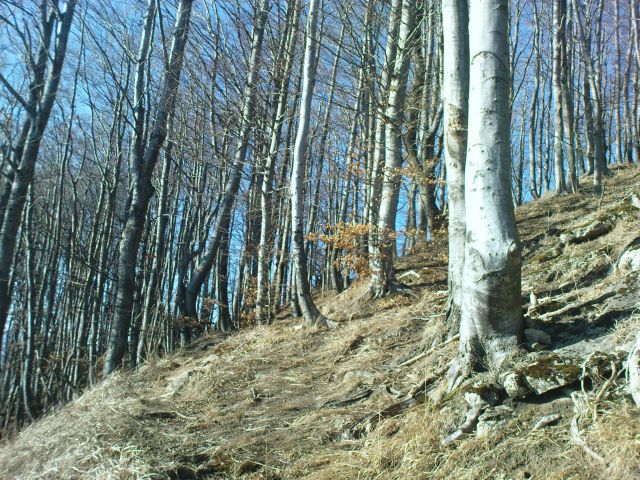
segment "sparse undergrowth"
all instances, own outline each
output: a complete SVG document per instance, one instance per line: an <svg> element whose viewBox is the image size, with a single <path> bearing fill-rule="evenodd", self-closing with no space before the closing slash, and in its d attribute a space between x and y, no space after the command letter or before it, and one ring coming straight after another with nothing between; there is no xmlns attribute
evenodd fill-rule
<svg viewBox="0 0 640 480"><path fill-rule="evenodd" d="M441 441L463 422L467 408L462 391L446 396L441 376L456 351L456 341L441 345L446 294L446 242L438 238L426 248L398 262L399 275L407 273L416 297L395 296L375 302L368 300L366 281L357 282L339 296L323 295L318 299L324 313L339 321L338 329L328 331L300 328L300 321L283 311L273 326L259 326L235 334L208 336L171 357L153 360L135 373L121 373L4 443L0 451L2 478L98 478L399 479L513 479L520 478L631 479L640 477L640 414L625 391L624 371L617 368L603 376L592 375L542 394L515 398L499 393L500 421L484 424L490 435L469 434L445 447ZM533 359L537 348L586 359L596 351L612 352L629 347L640 327L637 272L625 270L617 262L638 234L638 210L629 204L630 195L640 192L640 170L626 167L608 180L602 200L588 195L545 197L522 208L517 214L526 257L523 272L523 298L536 297L527 304L527 328L548 334L550 345L528 343ZM584 241L560 240L596 222L611 222L611 227ZM502 372L484 372L470 382L499 383ZM541 418L552 414L560 417L546 428L532 429ZM582 444L573 436L571 422L576 423ZM529 357L515 358L513 366L531 361Z"/></svg>

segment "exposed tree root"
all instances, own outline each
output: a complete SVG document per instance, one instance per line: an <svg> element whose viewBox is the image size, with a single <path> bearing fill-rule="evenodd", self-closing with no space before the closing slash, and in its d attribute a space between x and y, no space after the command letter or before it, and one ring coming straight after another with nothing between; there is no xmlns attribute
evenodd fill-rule
<svg viewBox="0 0 640 480"><path fill-rule="evenodd" d="M400 282L392 281L383 287L377 287L372 286L371 291L371 299L380 299L384 298L393 294L400 294L400 295L416 297L416 295L410 287Z"/></svg>
<svg viewBox="0 0 640 480"><path fill-rule="evenodd" d="M477 425L478 419L483 412L484 408L472 408L467 412L465 420L463 424L454 432L442 440L442 445L447 446L473 432Z"/></svg>
<svg viewBox="0 0 640 480"><path fill-rule="evenodd" d="M582 308L592 306L605 300L616 295L618 293L614 291L610 291L603 294L591 300L575 302L555 311L549 312L539 316L538 319L542 320L546 320L557 316L578 310Z"/></svg>

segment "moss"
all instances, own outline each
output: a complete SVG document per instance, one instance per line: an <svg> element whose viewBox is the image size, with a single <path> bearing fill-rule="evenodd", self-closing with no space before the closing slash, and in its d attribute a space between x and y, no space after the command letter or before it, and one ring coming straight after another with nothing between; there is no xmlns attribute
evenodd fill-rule
<svg viewBox="0 0 640 480"><path fill-rule="evenodd" d="M555 377L572 378L579 378L581 372L581 368L575 364L555 354L553 354L542 358L531 364L520 369L518 373L530 378L547 379L551 379Z"/></svg>
<svg viewBox="0 0 640 480"><path fill-rule="evenodd" d="M554 259L558 257L562 254L562 249L557 246L547 250L545 250L538 254L533 257L530 261L532 263L543 263Z"/></svg>

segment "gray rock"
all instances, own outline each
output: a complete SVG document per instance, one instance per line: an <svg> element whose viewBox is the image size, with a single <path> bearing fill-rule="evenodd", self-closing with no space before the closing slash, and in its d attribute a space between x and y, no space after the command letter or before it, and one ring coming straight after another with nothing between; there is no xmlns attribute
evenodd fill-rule
<svg viewBox="0 0 640 480"><path fill-rule="evenodd" d="M560 236L560 242L566 245L571 244L580 243L592 240L604 235L611 231L613 229L613 225L609 220L603 221L597 220L584 227L579 228L571 232L565 233Z"/></svg>
<svg viewBox="0 0 640 480"><path fill-rule="evenodd" d="M464 399L471 409L483 409L497 404L499 400L499 394L495 385L481 382L476 382L464 392Z"/></svg>
<svg viewBox="0 0 640 480"><path fill-rule="evenodd" d="M524 329L524 334L525 340L531 343L539 343L545 345L551 345L551 337L545 332L541 330L530 328Z"/></svg>
<svg viewBox="0 0 640 480"><path fill-rule="evenodd" d="M635 249L631 248L628 249L623 253L618 261L617 266L618 270L624 272L629 272L640 271L640 244Z"/></svg>
<svg viewBox="0 0 640 480"><path fill-rule="evenodd" d="M522 375L514 371L512 371L502 376L501 381L502 385L506 392L509 397L514 398L520 398L525 397L531 393L531 388L526 384Z"/></svg>
<svg viewBox="0 0 640 480"><path fill-rule="evenodd" d="M570 385L577 382L582 372L579 359L564 358L554 354L541 357L536 361L520 369L519 373L523 376L526 383L536 395L540 395L550 391Z"/></svg>

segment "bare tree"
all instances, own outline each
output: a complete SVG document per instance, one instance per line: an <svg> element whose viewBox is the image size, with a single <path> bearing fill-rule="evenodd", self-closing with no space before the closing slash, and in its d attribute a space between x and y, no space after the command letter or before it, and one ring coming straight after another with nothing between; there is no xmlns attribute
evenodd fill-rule
<svg viewBox="0 0 640 480"><path fill-rule="evenodd" d="M135 102L136 110L135 145L131 159L131 167L134 174L124 228L120 239L115 313L111 326L109 346L103 372L106 377L117 368L124 355L131 318L136 282L136 266L139 248L145 224L149 202L153 193L151 178L163 144L167 135L167 122L173 111L182 67L184 52L188 34L193 0L180 0L173 33L170 57L164 75L162 93L158 104L152 129L149 133L146 147L144 143L145 134L141 129L145 122L143 106L145 59L147 58L153 21L154 21L156 0L149 0L142 39L138 56L138 69L136 73L136 95Z"/></svg>
<svg viewBox="0 0 640 480"><path fill-rule="evenodd" d="M521 250L516 224L511 192L509 61L508 25L509 12L507 0L474 0L470 4L469 17L474 20L469 24L470 70L468 145L465 178L465 202L467 238L465 249L459 359L450 372L453 386L483 361L499 366L510 353L517 349L523 329L520 286L521 282Z"/></svg>
<svg viewBox="0 0 640 480"><path fill-rule="evenodd" d="M445 158L446 162L449 222L449 254L448 263L449 301L448 315L449 331L451 335L455 335L459 329L462 301L462 282L464 262L466 229L465 208L465 170L467 143L468 102L469 86L469 69L468 0L444 0L442 6L444 47L443 60L444 76L443 85Z"/></svg>
<svg viewBox="0 0 640 480"><path fill-rule="evenodd" d="M0 338L4 337L5 325L11 303L11 272L16 250L16 244L23 216L23 212L29 188L33 181L41 144L54 104L61 79L71 27L77 1L69 0L63 8L60 4L44 0L40 3L38 31L34 36L21 30L21 25L12 25L22 39L33 37L37 39L36 52L28 51L24 53L30 60L28 96L23 97L7 78L0 74L0 83L19 103L24 110L26 117L20 128L21 132L16 145L12 146L12 153L8 162L11 169L10 179L0 215ZM0 341L0 353L3 348Z"/></svg>

